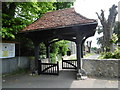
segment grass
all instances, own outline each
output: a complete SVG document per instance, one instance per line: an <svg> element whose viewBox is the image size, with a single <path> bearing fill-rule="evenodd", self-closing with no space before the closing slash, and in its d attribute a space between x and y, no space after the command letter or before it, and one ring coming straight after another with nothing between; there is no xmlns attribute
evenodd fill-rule
<svg viewBox="0 0 120 90"><path fill-rule="evenodd" d="M72 60L76 59L76 56L72 56L68 59Z"/></svg>
<svg viewBox="0 0 120 90"><path fill-rule="evenodd" d="M94 53L87 53L87 54L83 56L85 58L89 56L96 54ZM76 58L76 56L70 56L69 60L70 59L71 60L75 60Z"/></svg>
<svg viewBox="0 0 120 90"><path fill-rule="evenodd" d="M100 55L97 59L104 59L103 56Z"/></svg>
<svg viewBox="0 0 120 90"><path fill-rule="evenodd" d="M87 53L87 54L83 56L85 58L89 56L96 54L94 53Z"/></svg>

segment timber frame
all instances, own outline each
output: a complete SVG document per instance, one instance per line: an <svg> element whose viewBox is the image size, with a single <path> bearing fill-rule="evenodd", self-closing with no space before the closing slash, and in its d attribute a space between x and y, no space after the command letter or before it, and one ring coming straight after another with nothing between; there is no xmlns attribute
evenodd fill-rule
<svg viewBox="0 0 120 90"><path fill-rule="evenodd" d="M98 23L97 22L98 21L93 22L81 24L72 25L59 27L44 29L28 30L29 31L20 32L20 34L26 37L31 39L33 41L35 49L35 64L37 71L38 69L39 64L38 66L39 54L39 44L42 42L44 42L47 50L46 52L47 58L50 58L50 54L49 56L50 50L50 44L54 43L61 40L66 40L71 41L76 43L76 47L77 51L76 55L77 59L77 78L81 78L82 72L81 74L82 66L82 61L81 59L83 56L82 48L85 41L88 37L93 36L94 36L96 29ZM55 40L56 39L58 40Z"/></svg>

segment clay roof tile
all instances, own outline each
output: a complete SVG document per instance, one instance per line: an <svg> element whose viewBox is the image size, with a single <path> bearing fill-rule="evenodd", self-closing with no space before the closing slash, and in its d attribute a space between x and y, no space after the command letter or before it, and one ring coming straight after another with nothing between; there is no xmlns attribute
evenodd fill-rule
<svg viewBox="0 0 120 90"><path fill-rule="evenodd" d="M68 9L64 9L51 12L47 12L45 15L34 22L26 27L22 30L23 32L26 31L37 30L35 29L39 30L54 28L58 27L67 26L79 24L82 24L93 23L97 21L93 19L89 19L75 12L74 8L66 8Z"/></svg>

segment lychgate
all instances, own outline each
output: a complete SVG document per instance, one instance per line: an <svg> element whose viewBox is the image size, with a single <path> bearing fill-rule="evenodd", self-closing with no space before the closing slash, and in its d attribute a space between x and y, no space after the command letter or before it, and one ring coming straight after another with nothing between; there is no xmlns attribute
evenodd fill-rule
<svg viewBox="0 0 120 90"><path fill-rule="evenodd" d="M77 79L80 79L84 72L83 72L82 68L81 64L82 65L81 57L83 56L82 49L83 44L87 38L94 35L96 30L97 24L98 24L96 20L92 19L89 19L75 12L74 8L66 8L68 9L64 9L51 12L47 12L44 16L40 18L31 24L29 25L20 32L20 34L26 37L31 39L33 41L35 48L35 65L39 75L42 71L38 71L40 70L39 56L39 44L42 42L44 42L47 48L47 58L50 58L50 54L49 56L50 51L49 47L51 43L54 43L61 40L67 40L72 41L76 43L77 55L77 61L73 61L74 64L69 63L71 62L69 61L63 62L71 65L74 66L70 68L75 68L77 71ZM52 65L48 64L49 67L46 68L54 67L57 67L57 65ZM66 68L64 65L63 68ZM54 41L52 40L55 39ZM48 69L43 69L46 70ZM49 70L48 72L50 73Z"/></svg>

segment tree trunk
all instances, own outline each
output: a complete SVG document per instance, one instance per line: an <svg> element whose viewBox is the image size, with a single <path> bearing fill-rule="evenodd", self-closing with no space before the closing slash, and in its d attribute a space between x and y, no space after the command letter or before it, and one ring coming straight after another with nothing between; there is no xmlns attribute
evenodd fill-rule
<svg viewBox="0 0 120 90"><path fill-rule="evenodd" d="M9 13L11 17L14 17L15 16L15 12L16 6L15 2L14 2L10 4L9 7Z"/></svg>
<svg viewBox="0 0 120 90"><path fill-rule="evenodd" d="M6 2L2 2L2 13L6 14L12 17L14 17L15 13L16 6L15 2L10 3Z"/></svg>
<svg viewBox="0 0 120 90"><path fill-rule="evenodd" d="M118 15L117 9L116 11L117 6L113 5L110 9L109 12L110 12L109 16L107 20L106 19L104 16L104 12L105 11L101 10L101 15L98 15L98 13L96 13L103 27L103 44L106 52L113 51L114 51L113 44L111 41L112 39L113 29L115 25L115 20L117 13Z"/></svg>

